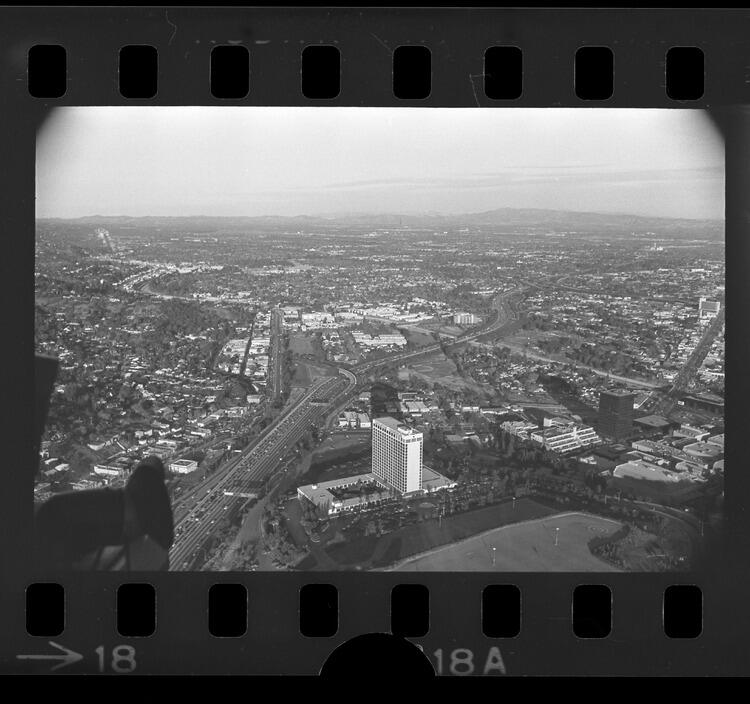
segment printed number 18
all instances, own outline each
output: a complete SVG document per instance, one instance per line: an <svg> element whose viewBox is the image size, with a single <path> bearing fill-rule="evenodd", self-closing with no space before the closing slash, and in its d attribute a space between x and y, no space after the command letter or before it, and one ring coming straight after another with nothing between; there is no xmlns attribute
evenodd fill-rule
<svg viewBox="0 0 750 704"><path fill-rule="evenodd" d="M110 668L117 673L127 673L132 672L136 669L135 652L135 648L129 645L117 645L112 650L112 655L110 663ZM95 651L97 653L100 673L105 671L105 650L104 646L98 646Z"/></svg>

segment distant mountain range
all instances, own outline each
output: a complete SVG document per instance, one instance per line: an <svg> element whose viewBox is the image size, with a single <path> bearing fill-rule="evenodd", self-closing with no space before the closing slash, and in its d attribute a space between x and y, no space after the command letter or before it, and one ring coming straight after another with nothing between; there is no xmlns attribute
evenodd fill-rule
<svg viewBox="0 0 750 704"><path fill-rule="evenodd" d="M523 231L571 231L591 233L643 233L668 234L674 237L721 238L724 234L724 223L720 220L677 219L614 213L579 212L539 209L501 208L484 212L460 214L345 214L327 217L302 215L296 216L91 216L65 220L56 218L39 219L39 222L61 222L87 224L94 226L128 226L191 229L195 231L208 231L267 228L278 229L300 228L333 229L350 227L385 228L395 227L428 228L442 230L467 227L498 228L506 231L511 228Z"/></svg>

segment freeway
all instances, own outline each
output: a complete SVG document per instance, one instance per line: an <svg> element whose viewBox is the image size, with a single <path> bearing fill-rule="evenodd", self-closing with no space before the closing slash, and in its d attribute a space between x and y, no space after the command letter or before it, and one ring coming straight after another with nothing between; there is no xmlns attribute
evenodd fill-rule
<svg viewBox="0 0 750 704"><path fill-rule="evenodd" d="M252 492L272 474L279 461L288 451L326 412L329 406L337 404L353 387L352 378L329 377L315 382L306 393L279 416L252 445L218 474L208 478L194 494L193 503L185 505L185 510L176 522L175 533L175 542L170 552L170 564L172 570L187 570L191 569L203 546L229 510L236 507L237 494Z"/></svg>
<svg viewBox="0 0 750 704"><path fill-rule="evenodd" d="M652 413L663 415L669 414L674 408L679 397L687 391L716 338L719 334L724 324L724 310L723 307L707 327L701 339L674 380L669 392L651 409Z"/></svg>
<svg viewBox="0 0 750 704"><path fill-rule="evenodd" d="M482 336L501 332L503 327L512 323L517 319L517 312L513 310L510 302L512 298L524 292L527 287L519 287L498 295L492 303L495 310L495 316L492 322L485 328L463 335L450 342L447 346L453 346L476 340ZM432 354L442 349L443 345L436 343L411 352L399 353L389 357L359 364L351 367L351 371L364 375L382 365L413 360L422 356Z"/></svg>
<svg viewBox="0 0 750 704"><path fill-rule="evenodd" d="M316 380L304 394L284 409L282 413L251 445L184 496L175 507L175 541L170 552L170 564L172 570L191 570L204 554L204 548L225 516L231 516L239 508L238 495L253 493L271 477L286 453L317 423L324 419L326 425L344 405L366 377L381 366L396 363L402 364L437 352L446 347L479 340L485 336L501 334L519 319L514 299L538 285L527 283L497 296L493 302L494 316L484 328L470 332L447 343L437 343L409 352L401 352L383 359L366 362L348 367L338 367L339 376ZM280 339L281 335L280 312L273 310L272 325L276 344L272 344L269 385L273 399L280 395L281 369ZM147 293L165 298L172 297L151 292L142 275L129 283Z"/></svg>

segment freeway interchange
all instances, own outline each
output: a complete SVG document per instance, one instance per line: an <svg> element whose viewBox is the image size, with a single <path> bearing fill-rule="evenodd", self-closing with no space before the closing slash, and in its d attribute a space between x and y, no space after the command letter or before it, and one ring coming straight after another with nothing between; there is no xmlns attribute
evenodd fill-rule
<svg viewBox="0 0 750 704"><path fill-rule="evenodd" d="M326 419L350 398L362 378L384 364L403 362L434 353L442 348L440 344L434 344L416 351L398 354L376 361L363 363L350 369L338 368L339 376L316 380L303 396L290 405L263 431L262 435L240 454L192 490L175 505L175 540L170 552L170 569L180 571L195 569L196 564L203 555L203 549L224 517L238 508L238 497L249 496L271 476L286 453L319 420ZM458 338L449 344L461 344L498 331L517 317L510 303L511 298L519 293L520 288L498 295L493 304L495 316L488 326Z"/></svg>
<svg viewBox="0 0 750 704"><path fill-rule="evenodd" d="M435 343L414 351L404 352L349 367L337 366L338 376L316 379L304 395L288 405L251 445L184 496L175 506L175 541L170 553L170 570L195 570L206 557L205 548L224 517L234 515L240 505L240 500L254 495L258 488L269 480L278 468L280 461L311 427L322 421L327 424L348 401L364 380L380 367L395 363L402 364L441 351L446 345L453 346L480 339L485 336L501 334L517 321L519 314L513 298L523 294L529 286L516 288L498 295L493 302L495 313L488 325L445 343ZM696 370L721 326L721 321L714 321L675 383L668 397L674 403L675 393Z"/></svg>
<svg viewBox="0 0 750 704"><path fill-rule="evenodd" d="M493 301L494 315L487 325L448 342L435 343L414 351L404 352L351 366L336 366L337 376L317 379L303 395L288 405L251 445L180 499L175 506L175 541L170 553L170 569L179 571L199 569L207 556L205 549L223 518L235 515L243 500L252 496L279 470L280 462L311 427L323 421L326 426L339 410L343 408L365 379L384 365L401 364L439 352L447 346L458 345L492 335L501 334L518 320L518 310L513 300L530 288L525 285L500 294ZM715 323L691 358L691 362L702 360L719 324ZM686 377L696 364L688 364L685 370ZM280 378L271 368L272 377ZM275 395L280 389L273 389Z"/></svg>

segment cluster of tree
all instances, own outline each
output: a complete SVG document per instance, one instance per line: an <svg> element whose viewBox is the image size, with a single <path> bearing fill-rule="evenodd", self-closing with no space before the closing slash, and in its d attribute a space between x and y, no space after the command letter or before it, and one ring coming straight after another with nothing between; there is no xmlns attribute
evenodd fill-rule
<svg viewBox="0 0 750 704"><path fill-rule="evenodd" d="M522 329L527 330L536 330L547 331L554 330L556 326L549 317L540 313L531 311L533 312L525 312L521 314L520 321Z"/></svg>
<svg viewBox="0 0 750 704"><path fill-rule="evenodd" d="M541 339L537 342L537 345L541 351L547 354L556 354L563 350L568 349L571 344L571 339L567 337L560 337L556 336L551 338Z"/></svg>
<svg viewBox="0 0 750 704"><path fill-rule="evenodd" d="M155 322L155 329L163 334L169 335L201 332L213 328L220 328L224 334L230 333L231 325L228 321L222 319L212 311L198 302L186 301L179 299L169 299L162 302L160 315Z"/></svg>
<svg viewBox="0 0 750 704"><path fill-rule="evenodd" d="M201 285L205 279L205 274L189 273L183 274L171 274L163 275L152 282L152 288L157 291L166 295L181 296L191 296L193 293L202 289Z"/></svg>
<svg viewBox="0 0 750 704"><path fill-rule="evenodd" d="M284 335L284 350L281 361L281 381L280 386L281 392L280 405L285 404L288 400L291 392L292 382L296 366L294 359L294 355L292 351L289 347L289 337Z"/></svg>
<svg viewBox="0 0 750 704"><path fill-rule="evenodd" d="M442 291L442 299L446 301L451 308L463 310L474 313L484 318L491 314L491 299L478 296L475 292L476 284L472 283L462 283L446 291Z"/></svg>
<svg viewBox="0 0 750 704"><path fill-rule="evenodd" d="M586 473L583 480L585 485L591 489L596 493L603 493L607 487L608 482L606 477L602 476L601 474L594 471Z"/></svg>
<svg viewBox="0 0 750 704"><path fill-rule="evenodd" d="M610 346L587 343L583 343L578 347L570 347L567 351L567 356L574 361L594 368L619 374L627 374L632 371L633 363L633 358Z"/></svg>

